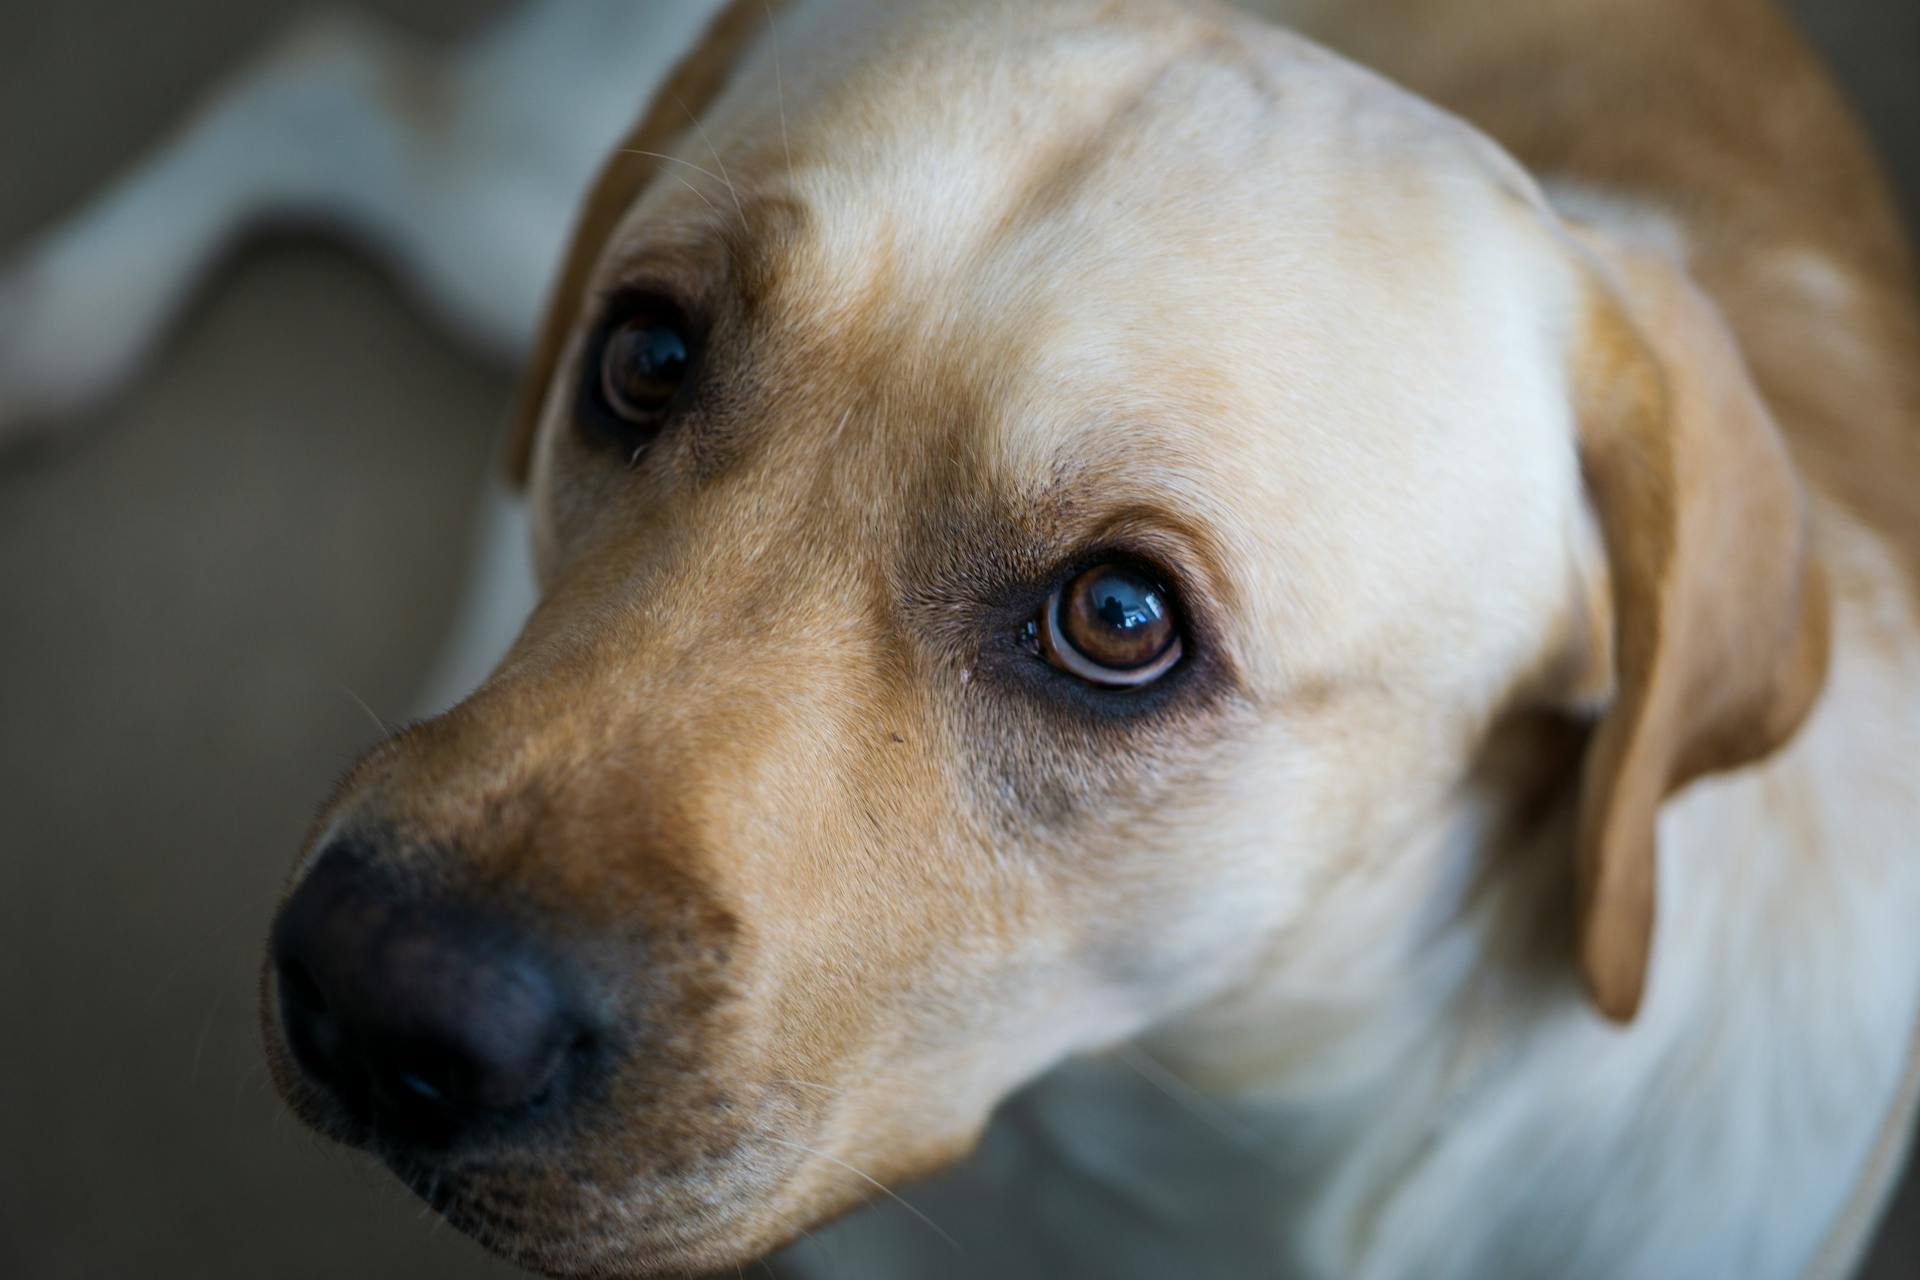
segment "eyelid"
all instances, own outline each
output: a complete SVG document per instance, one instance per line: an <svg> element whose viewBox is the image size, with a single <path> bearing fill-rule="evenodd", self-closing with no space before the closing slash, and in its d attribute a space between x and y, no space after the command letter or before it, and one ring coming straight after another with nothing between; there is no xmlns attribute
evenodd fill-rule
<svg viewBox="0 0 1920 1280"><path fill-rule="evenodd" d="M1101 563L1112 563L1135 570L1160 586L1178 614L1190 647L1203 640L1211 661L1228 657L1232 635L1223 625L1245 607L1223 546L1203 519L1157 503L1132 501L1079 529L1071 540L1082 550L1060 561L1058 574L1048 574L1048 581L1064 582Z"/></svg>
<svg viewBox="0 0 1920 1280"><path fill-rule="evenodd" d="M684 328L690 339L696 339L705 332L704 317L688 306L672 286L628 281L603 291L596 300L590 332L602 337L620 325L640 316L656 316L670 319Z"/></svg>
<svg viewBox="0 0 1920 1280"><path fill-rule="evenodd" d="M636 303L655 299L670 304L676 313L703 327L709 321L714 288L718 282L715 276L700 260L705 256L695 247L676 248L655 246L641 254L623 256L620 261L604 264L603 275L590 291L584 313L596 327Z"/></svg>

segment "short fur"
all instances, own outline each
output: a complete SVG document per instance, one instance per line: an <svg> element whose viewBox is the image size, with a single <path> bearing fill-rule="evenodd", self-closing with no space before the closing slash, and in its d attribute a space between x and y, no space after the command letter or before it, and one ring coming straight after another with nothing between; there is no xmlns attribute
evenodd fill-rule
<svg viewBox="0 0 1920 1280"><path fill-rule="evenodd" d="M347 784L326 825L397 824L443 874L532 895L558 936L680 939L623 989L635 1022L668 1024L671 1054L641 1046L584 1129L450 1173L448 1214L495 1247L551 1272L624 1274L733 1264L969 1147L997 1099L1062 1057L1137 1037L1268 1124L1314 1134L1273 1181L1269 1267L1315 1276L1799 1274L1812 1265L1851 1201L1883 1192L1869 1157L1893 1113L1920 996L1915 796L1898 765L1920 748L1914 522L1883 477L1913 475L1912 303L1883 199L1820 75L1760 7L1564 2L1511 12L1351 3L1279 13L1466 113L1529 165L1533 178L1468 125L1290 34L1203 4L794 4L726 9L599 180L540 339L519 433L545 598L507 661L473 699L383 748ZM1051 581L1103 549L1164 565L1183 599L1194 658L1131 701L1088 695L1018 646L1018 626ZM710 333L693 402L645 448L612 451L570 422L581 337L609 295L670 292ZM1802 146L1836 171L1830 185L1767 180ZM1817 323L1830 360L1774 357L1795 324ZM485 1206L533 1187L538 1210L504 1221ZM281 1065L288 1096L324 1124L326 1107Z"/></svg>
<svg viewBox="0 0 1920 1280"><path fill-rule="evenodd" d="M878 1274L991 1274L997 1233L1094 1274L1154 1273L1131 1219L1173 1213L1193 1273L1360 1277L1842 1275L1857 1257L1911 1130L1920 990L1920 502L1920 326L1908 253L1874 164L1819 66L1759 0L1297 0L1238 13L1197 0L739 3L723 9L594 186L538 336L512 462L529 487L543 599L500 669L468 700L372 752L324 812L313 841L378 831L400 872L514 908L604 979L632 1049L577 1124L433 1170L436 1205L493 1248L552 1274L639 1275L742 1264L896 1182L957 1161L1007 1094L1067 1058L1113 1048L1207 1090L1257 1153L1210 1210L1188 1190L1225 1174L1108 1153L1164 1136L1048 1099L1017 1186L965 1166L994 1223L956 1263L936 1238L901 1245ZM1058 578L1103 553L1161 565L1186 613L1190 660L1140 695L1094 695L1032 656L1019 629ZM572 422L583 336L611 295L670 292L709 334L690 405L644 448L611 448ZM281 1090L323 1129L341 1121L280 1051L269 991L268 1042Z"/></svg>

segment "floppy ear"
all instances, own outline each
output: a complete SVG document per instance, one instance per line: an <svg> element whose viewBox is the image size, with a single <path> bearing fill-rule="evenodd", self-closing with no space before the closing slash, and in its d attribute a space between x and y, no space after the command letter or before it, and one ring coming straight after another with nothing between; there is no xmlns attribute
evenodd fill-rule
<svg viewBox="0 0 1920 1280"><path fill-rule="evenodd" d="M730 0L658 89L643 117L617 145L588 190L558 276L552 288L513 409L505 455L508 479L515 488L523 488L529 476L532 449L547 391L579 312L586 284L610 234L653 177L662 161L646 152L665 153L721 92L742 55L772 20L774 11L785 0Z"/></svg>
<svg viewBox="0 0 1920 1280"><path fill-rule="evenodd" d="M1592 287L1574 370L1581 466L1603 538L1611 582L1615 692L1586 753L1578 822L1577 867L1580 960L1588 990L1602 1014L1623 1022L1635 1015L1644 989L1655 911L1656 818L1664 798L1699 775L1752 763L1784 743L1808 712L1824 680L1829 635L1825 580L1810 554L1804 501L1785 443L1717 312L1677 266L1651 253L1627 252L1582 236Z"/></svg>

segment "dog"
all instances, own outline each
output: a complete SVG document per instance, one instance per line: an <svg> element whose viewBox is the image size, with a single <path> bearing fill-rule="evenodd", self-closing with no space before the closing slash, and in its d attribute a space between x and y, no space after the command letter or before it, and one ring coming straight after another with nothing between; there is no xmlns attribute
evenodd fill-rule
<svg viewBox="0 0 1920 1280"><path fill-rule="evenodd" d="M960 1164L926 1217L857 1215L793 1267L844 1275L1841 1276L1856 1262L1904 1156L1920 1086L1920 795L1911 771L1920 743L1920 327L1909 253L1872 159L1813 57L1759 0L1333 1L738 1L718 8L594 180L538 325L508 464L525 493L540 600L499 667L469 697L377 746L340 784L294 866L262 971L262 1025L276 1086L308 1124L375 1153L448 1219L506 1257L552 1275L659 1275L742 1266L901 1182ZM1186 1123L1154 1110L1117 1062L1169 1095ZM994 1108L1044 1074L972 1158ZM487 274L447 241L445 278Z"/></svg>

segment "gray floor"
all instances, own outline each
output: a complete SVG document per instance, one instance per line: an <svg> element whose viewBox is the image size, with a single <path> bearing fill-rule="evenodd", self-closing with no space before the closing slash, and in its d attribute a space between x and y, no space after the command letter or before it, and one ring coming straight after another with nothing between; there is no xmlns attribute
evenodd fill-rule
<svg viewBox="0 0 1920 1280"><path fill-rule="evenodd" d="M367 713L397 714L422 670L452 602L466 521L509 390L505 373L474 361L419 317L364 262L319 244L282 240L260 246L216 280L138 385L119 406L88 419L73 447L0 462L0 1120L0 1277L482 1276L507 1273L422 1214L394 1185L283 1122L263 1080L254 1022L254 968L272 895L326 781L378 732ZM30 9L14 0L0 8L0 249L79 202L153 140L196 91L305 6L296 0L67 0ZM1911 206L1920 194L1920 3L1912 0L1807 0L1801 5L1895 159ZM1874 1280L1920 1276L1920 1194L1910 1187L1874 1262ZM392 0L375 6L433 35L460 30L496 0Z"/></svg>

